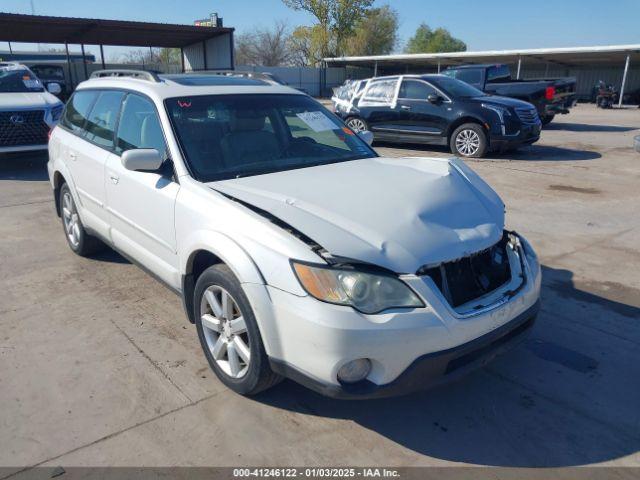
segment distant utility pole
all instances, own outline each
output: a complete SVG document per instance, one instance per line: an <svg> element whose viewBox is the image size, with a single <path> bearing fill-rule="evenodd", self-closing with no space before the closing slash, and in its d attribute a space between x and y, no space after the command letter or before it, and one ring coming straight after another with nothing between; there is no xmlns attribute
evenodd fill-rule
<svg viewBox="0 0 640 480"><path fill-rule="evenodd" d="M34 0L30 0L31 12L32 16L33 15L37 14L35 12ZM37 45L38 52L39 51L41 51L41 46L39 42Z"/></svg>

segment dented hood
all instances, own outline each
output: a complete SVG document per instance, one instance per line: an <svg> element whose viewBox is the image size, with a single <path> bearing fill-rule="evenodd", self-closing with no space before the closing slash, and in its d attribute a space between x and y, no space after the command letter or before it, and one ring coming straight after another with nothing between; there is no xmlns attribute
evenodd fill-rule
<svg viewBox="0 0 640 480"><path fill-rule="evenodd" d="M427 158L371 158L210 183L211 188L266 211L300 231L334 255L377 265L399 273L414 273L422 266L453 260L487 248L501 239L504 223L504 206L494 191L460 160Z"/></svg>

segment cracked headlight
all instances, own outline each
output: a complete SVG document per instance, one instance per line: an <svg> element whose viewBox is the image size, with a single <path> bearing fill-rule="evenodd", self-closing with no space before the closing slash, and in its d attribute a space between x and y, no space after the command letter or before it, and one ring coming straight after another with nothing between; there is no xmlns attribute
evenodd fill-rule
<svg viewBox="0 0 640 480"><path fill-rule="evenodd" d="M374 273L345 268L335 268L327 266L306 264L292 261L292 266L299 281L307 293L319 300L334 304L349 306L363 313L369 314L378 313L391 308L416 308L425 306L414 291L405 283L396 277L389 274Z"/></svg>

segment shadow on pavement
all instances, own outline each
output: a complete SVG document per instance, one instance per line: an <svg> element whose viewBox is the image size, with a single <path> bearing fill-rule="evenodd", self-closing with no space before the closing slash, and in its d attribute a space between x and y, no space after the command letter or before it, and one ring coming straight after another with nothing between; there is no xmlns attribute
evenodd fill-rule
<svg viewBox="0 0 640 480"><path fill-rule="evenodd" d="M577 289L574 285L572 272L544 267L543 274L551 283L543 285L543 297L556 297L547 302L543 299L543 310L529 338L486 368L473 373L460 381L437 389L397 398L359 401L340 401L323 397L287 380L279 386L256 397L258 401L280 408L310 415L350 420L410 450L436 459L482 465L524 467L554 467L582 465L611 460L638 452L640 448L640 435L634 427L616 419L614 412L636 413L640 394L635 370L629 370L628 359L636 365L640 362L640 348L631 348L634 359L615 354L616 346L612 338L580 324L589 310L599 309L608 317L628 321L629 314L640 319L640 308ZM640 344L640 330L638 326L628 332L630 341ZM553 305L560 301L564 312L556 315ZM599 371L619 371L615 377ZM615 382L620 388L609 388L609 382ZM561 298L554 294L559 287L562 291Z"/></svg>
<svg viewBox="0 0 640 480"><path fill-rule="evenodd" d="M48 174L46 165L48 160L48 154L45 150L41 152L15 153L7 154L0 154L0 180L31 181L48 181Z"/></svg>
<svg viewBox="0 0 640 480"><path fill-rule="evenodd" d="M606 125L581 124L577 123L565 123L561 122L559 123L552 123L544 127L544 130L570 131L575 132L626 132L638 129L635 127L618 126Z"/></svg>

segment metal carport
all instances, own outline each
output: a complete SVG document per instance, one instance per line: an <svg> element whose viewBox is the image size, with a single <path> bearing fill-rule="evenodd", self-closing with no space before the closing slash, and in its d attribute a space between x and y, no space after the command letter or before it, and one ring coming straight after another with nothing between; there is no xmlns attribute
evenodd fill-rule
<svg viewBox="0 0 640 480"><path fill-rule="evenodd" d="M342 66L347 67L366 68L375 75L386 74L429 72L438 72L449 66L464 64L495 63L509 64L518 78L524 77L525 68L528 75L538 79L547 76L574 76L578 79L579 90L589 88L598 80L597 74L620 86L620 105L625 90L631 85L637 89L640 85L640 44L629 45L559 48L552 48L443 53L402 54L371 56L337 57L324 59L325 64L330 67Z"/></svg>
<svg viewBox="0 0 640 480"><path fill-rule="evenodd" d="M182 70L234 69L233 46L233 28L219 27L212 27L113 20L46 16L0 13L0 41L7 41L11 50L11 42L64 44L69 65L69 44L80 44L84 56L84 45L99 45L104 66L103 46L156 47L180 48L182 53ZM87 76L85 61L85 76Z"/></svg>

